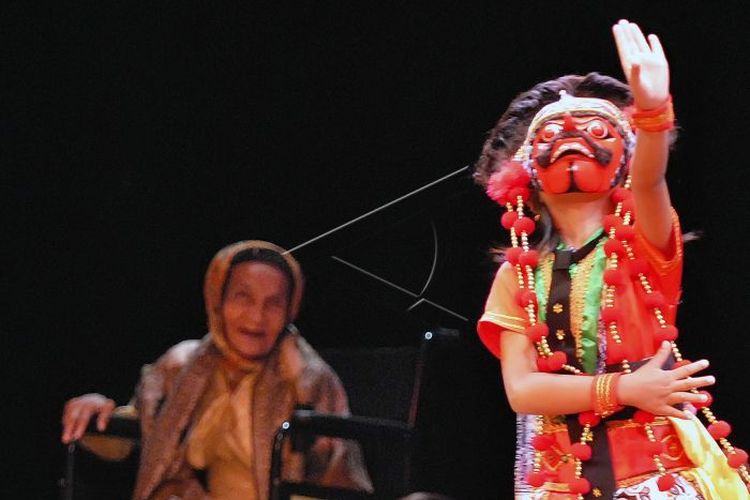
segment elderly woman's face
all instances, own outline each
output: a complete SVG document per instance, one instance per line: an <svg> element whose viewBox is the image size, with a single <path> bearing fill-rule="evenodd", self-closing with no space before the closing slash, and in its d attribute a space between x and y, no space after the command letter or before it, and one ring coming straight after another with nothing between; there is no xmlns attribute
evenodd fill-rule
<svg viewBox="0 0 750 500"><path fill-rule="evenodd" d="M239 353L250 360L267 356L287 322L289 306L288 280L280 270L272 265L256 261L238 263L232 269L225 292L222 307L222 315L227 341Z"/></svg>

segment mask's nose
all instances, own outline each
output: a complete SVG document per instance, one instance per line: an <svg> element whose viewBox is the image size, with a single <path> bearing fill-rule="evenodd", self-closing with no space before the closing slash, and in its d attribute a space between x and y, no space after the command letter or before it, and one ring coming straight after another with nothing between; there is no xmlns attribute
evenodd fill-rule
<svg viewBox="0 0 750 500"><path fill-rule="evenodd" d="M569 132L572 131L576 130L576 126L572 116L569 112L566 112L563 116L563 131Z"/></svg>

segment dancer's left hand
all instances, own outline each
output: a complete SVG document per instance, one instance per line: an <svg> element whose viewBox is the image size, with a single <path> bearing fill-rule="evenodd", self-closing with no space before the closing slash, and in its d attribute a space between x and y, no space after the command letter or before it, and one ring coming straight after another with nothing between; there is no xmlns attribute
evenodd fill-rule
<svg viewBox="0 0 750 500"><path fill-rule="evenodd" d="M622 19L612 29L623 70L634 97L636 107L643 110L648 110L656 108L663 104L669 97L669 67L661 43L656 35L650 34L647 41L638 25Z"/></svg>

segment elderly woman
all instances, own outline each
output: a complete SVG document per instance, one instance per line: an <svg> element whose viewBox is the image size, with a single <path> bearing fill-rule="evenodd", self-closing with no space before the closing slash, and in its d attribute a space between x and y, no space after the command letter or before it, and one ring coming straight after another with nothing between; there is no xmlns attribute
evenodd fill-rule
<svg viewBox="0 0 750 500"><path fill-rule="evenodd" d="M297 405L309 405L322 412L345 415L349 412L346 395L338 378L293 326L303 292L303 280L299 264L281 248L263 241L245 241L230 245L217 253L206 272L204 292L210 332L201 340L186 340L172 347L153 364L145 366L131 406L137 413L142 425L143 447L133 499L259 499L267 496L271 446L274 433ZM289 453L284 467L290 476L327 485L371 489L370 480L363 466L359 449L354 444L321 438L305 455ZM69 401L64 408L62 441L67 443L81 438L91 417L96 415L98 428L105 429L115 402L99 394L88 394ZM94 452L99 451L95 443L90 444Z"/></svg>

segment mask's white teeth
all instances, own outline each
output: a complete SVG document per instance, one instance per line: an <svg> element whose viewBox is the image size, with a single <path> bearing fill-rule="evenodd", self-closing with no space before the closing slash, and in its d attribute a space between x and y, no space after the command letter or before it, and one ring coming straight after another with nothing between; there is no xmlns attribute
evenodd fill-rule
<svg viewBox="0 0 750 500"><path fill-rule="evenodd" d="M586 147L579 143L573 142L575 143L567 143L560 146L551 158L551 162L555 162L564 152L571 150L578 152L590 158L594 158L593 153Z"/></svg>

